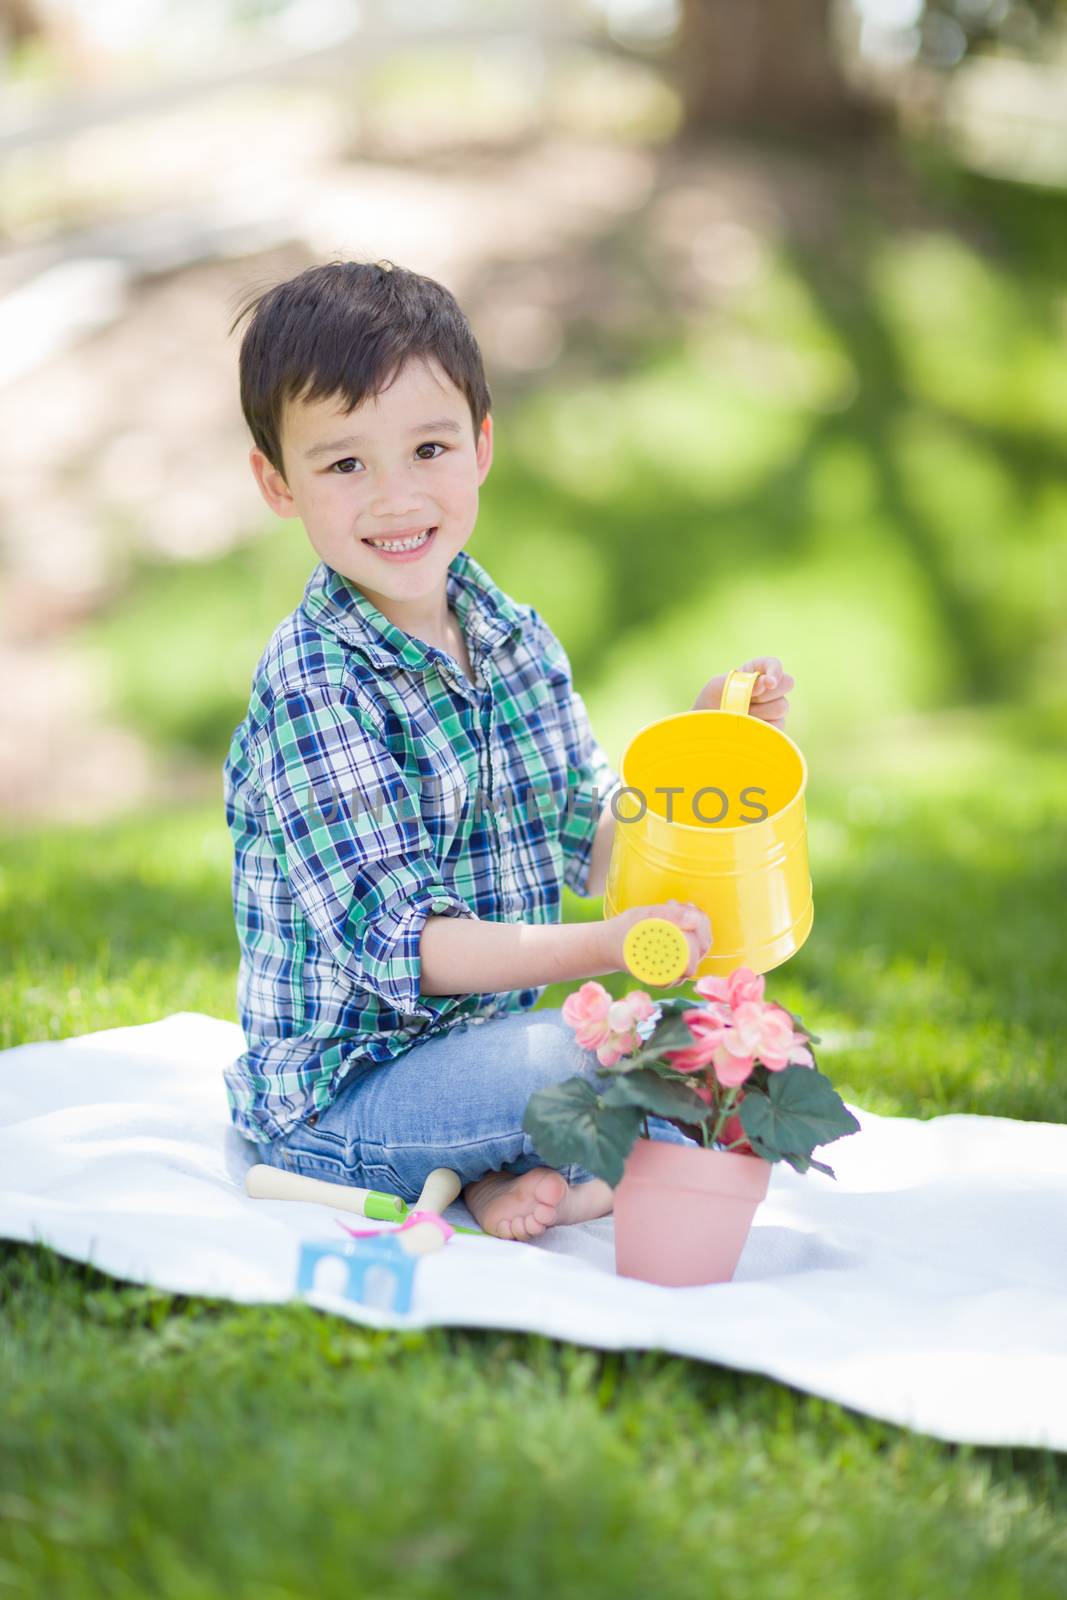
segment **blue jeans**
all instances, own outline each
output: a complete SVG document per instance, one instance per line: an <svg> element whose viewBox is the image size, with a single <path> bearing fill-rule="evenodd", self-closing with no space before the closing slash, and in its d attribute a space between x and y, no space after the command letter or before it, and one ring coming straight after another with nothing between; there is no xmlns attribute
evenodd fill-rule
<svg viewBox="0 0 1067 1600"><path fill-rule="evenodd" d="M414 1046L387 1064L354 1065L329 1107L269 1144L255 1146L262 1162L307 1176L397 1194L409 1203L417 1199L427 1174L436 1167L451 1168L465 1185L495 1170L519 1174L538 1166L549 1166L521 1126L528 1100L533 1092L579 1074L601 1089L595 1054L580 1049L557 1007L468 1020ZM668 1121L649 1116L649 1135L682 1143L694 1143ZM595 1175L575 1162L559 1169L570 1183L588 1182Z"/></svg>

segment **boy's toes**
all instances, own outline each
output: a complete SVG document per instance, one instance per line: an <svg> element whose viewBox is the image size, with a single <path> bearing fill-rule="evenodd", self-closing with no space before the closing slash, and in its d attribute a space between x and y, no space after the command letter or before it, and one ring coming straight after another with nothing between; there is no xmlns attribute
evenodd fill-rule
<svg viewBox="0 0 1067 1600"><path fill-rule="evenodd" d="M538 1180L534 1188L535 1210L550 1208L554 1214L568 1188L568 1182L559 1171L551 1171L543 1174Z"/></svg>
<svg viewBox="0 0 1067 1600"><path fill-rule="evenodd" d="M476 1215L484 1230L499 1238L526 1241L539 1237L559 1219L559 1211L570 1189L567 1181L559 1171L540 1169L511 1179L505 1184L496 1179L490 1180L488 1193L476 1184L471 1186L470 1193Z"/></svg>

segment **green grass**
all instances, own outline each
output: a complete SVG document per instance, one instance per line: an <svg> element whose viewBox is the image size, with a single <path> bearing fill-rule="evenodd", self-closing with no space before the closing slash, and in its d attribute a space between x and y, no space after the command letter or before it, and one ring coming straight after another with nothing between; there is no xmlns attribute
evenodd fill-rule
<svg viewBox="0 0 1067 1600"><path fill-rule="evenodd" d="M669 307L654 228L633 217L596 242L610 277L641 282L637 323L574 321L552 382L497 405L497 452L471 549L507 591L538 606L562 638L611 758L647 720L686 707L707 677L752 654L778 653L797 680L788 730L806 752L815 931L768 988L828 1040L819 1061L846 1098L874 1111L924 1117L952 1111L1067 1121L1062 919L1067 890L1062 754L1067 733L1064 559L1063 198L1031 194L915 158L940 214L882 224L858 191L840 190L831 247L785 222L759 273L716 311ZM1063 1596L1067 1560L1067 1472L1062 1454L943 1445L757 1376L654 1353L602 1353L531 1336L462 1330L372 1331L299 1305L244 1307L124 1285L40 1247L0 1242L0 1596L214 1597L681 1597L748 1592L762 1600ZM224 558L198 565L139 564L125 596L80 637L111 666L116 711L162 750L200 758L218 775L218 805L129 815L105 826L27 829L0 844L0 1046L137 1023L189 1008L233 1019L236 964L220 766L268 632L296 603L315 558L298 523L276 524ZM568 918L598 916L600 903L566 899Z"/></svg>
<svg viewBox="0 0 1067 1600"><path fill-rule="evenodd" d="M748 1592L762 1597L952 1595L1038 1599L1063 1594L1063 1466L1040 1453L942 1446L763 1379L653 1353L602 1353L533 1337L441 1330L381 1333L296 1306L247 1308L126 1287L38 1250L6 1250L2 1278L12 1303L2 1340L8 1377L0 1511L0 1594L75 1597L404 1597L691 1597Z"/></svg>

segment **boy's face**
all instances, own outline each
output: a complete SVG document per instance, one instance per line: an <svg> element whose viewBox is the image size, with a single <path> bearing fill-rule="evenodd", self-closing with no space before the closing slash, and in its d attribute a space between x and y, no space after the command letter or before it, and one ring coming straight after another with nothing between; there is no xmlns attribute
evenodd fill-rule
<svg viewBox="0 0 1067 1600"><path fill-rule="evenodd" d="M394 624L425 624L438 616L450 563L471 535L477 516L479 490L492 460L492 422L488 415L475 442L469 402L436 361L408 360L387 388L348 413L340 410L337 398L287 405L282 426L285 477L254 447L249 461L265 501L282 517L299 516L319 557L358 587ZM420 534L434 530L422 547L402 554L374 547L367 540Z"/></svg>

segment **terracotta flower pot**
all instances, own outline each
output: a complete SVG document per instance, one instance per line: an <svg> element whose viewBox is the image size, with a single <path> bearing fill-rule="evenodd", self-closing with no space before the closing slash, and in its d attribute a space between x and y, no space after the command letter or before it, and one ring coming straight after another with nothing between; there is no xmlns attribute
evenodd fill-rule
<svg viewBox="0 0 1067 1600"><path fill-rule="evenodd" d="M615 1273L669 1286L697 1285L731 1280L757 1208L767 1192L772 1164L761 1157L639 1137L627 1158L623 1175L614 1192Z"/></svg>

